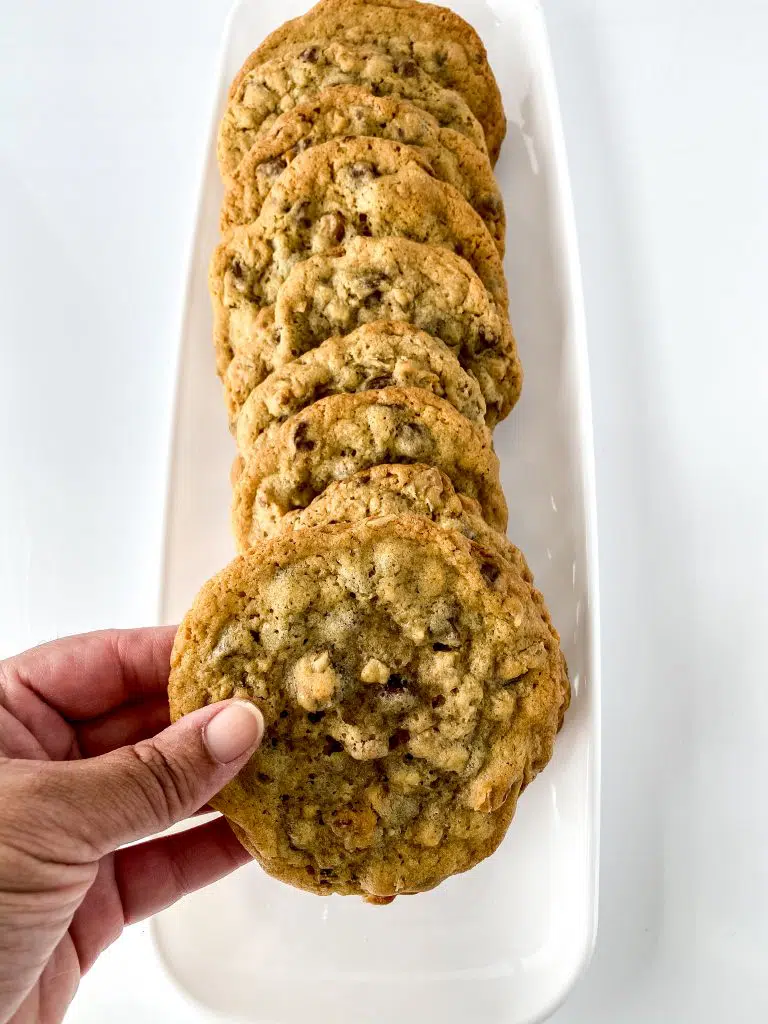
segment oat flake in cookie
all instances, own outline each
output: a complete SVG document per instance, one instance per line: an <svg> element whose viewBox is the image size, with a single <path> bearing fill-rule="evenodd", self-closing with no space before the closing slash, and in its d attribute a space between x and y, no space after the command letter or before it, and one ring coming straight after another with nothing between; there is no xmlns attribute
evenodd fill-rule
<svg viewBox="0 0 768 1024"><path fill-rule="evenodd" d="M448 476L458 491L478 500L484 517L491 526L504 530L507 523L507 509L499 479L499 464L487 429L473 425L447 402L424 390L394 387L380 390L329 396L263 432L248 451L242 451L233 471L234 493L232 523L238 550L245 551L254 542L279 531L283 515L306 506L331 483L377 465L418 463L436 466Z"/></svg>
<svg viewBox="0 0 768 1024"><path fill-rule="evenodd" d="M357 525L309 529L270 540L232 563L204 586L179 630L173 651L169 693L173 719L204 705L234 696L254 701L266 718L263 744L240 775L211 802L226 815L244 845L274 877L315 893L358 894L375 903L431 888L452 874L466 870L496 850L511 820L519 794L549 760L567 694L557 640L532 597L531 588L506 562L454 533L415 516L368 520Z"/></svg>

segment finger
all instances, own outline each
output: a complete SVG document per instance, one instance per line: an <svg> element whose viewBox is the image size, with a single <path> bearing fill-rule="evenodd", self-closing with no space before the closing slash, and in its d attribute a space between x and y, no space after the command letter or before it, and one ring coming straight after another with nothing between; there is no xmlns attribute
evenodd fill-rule
<svg viewBox="0 0 768 1024"><path fill-rule="evenodd" d="M102 859L97 877L75 915L69 930L75 945L82 971L88 970L100 953L118 937L124 925L139 921L168 907L180 898L225 876L251 859L222 817L181 833L152 840L120 850Z"/></svg>
<svg viewBox="0 0 768 1024"><path fill-rule="evenodd" d="M126 924L134 923L171 905L183 896L215 881L251 860L250 856L237 839L225 819L220 817L214 820L177 834L156 839L117 851L115 855L115 876L122 898Z"/></svg>
<svg viewBox="0 0 768 1024"><path fill-rule="evenodd" d="M155 735L170 724L168 700L162 695L140 703L124 705L105 715L77 725L75 732L81 756L92 757L107 753L125 745L134 744Z"/></svg>
<svg viewBox="0 0 768 1024"><path fill-rule="evenodd" d="M47 760L50 755L46 748L30 730L13 714L0 704L0 754L4 757L37 760ZM73 740L71 730L65 728L59 730L64 733L59 744L66 754L66 749L71 748ZM0 700L3 700L3 691L0 685ZM50 733L45 735L46 740Z"/></svg>
<svg viewBox="0 0 768 1024"><path fill-rule="evenodd" d="M41 777L38 800L55 807L69 840L86 860L105 855L121 845L148 837L195 813L241 769L260 742L264 727L262 716L255 706L244 701L230 700L201 708L181 719L153 738L85 761L46 765Z"/></svg>
<svg viewBox="0 0 768 1024"><path fill-rule="evenodd" d="M9 696L23 705L23 691L35 693L48 706L70 720L86 720L102 715L124 703L138 701L164 692L168 681L170 654L176 627L158 627L132 630L109 630L69 637L40 646L0 663Z"/></svg>

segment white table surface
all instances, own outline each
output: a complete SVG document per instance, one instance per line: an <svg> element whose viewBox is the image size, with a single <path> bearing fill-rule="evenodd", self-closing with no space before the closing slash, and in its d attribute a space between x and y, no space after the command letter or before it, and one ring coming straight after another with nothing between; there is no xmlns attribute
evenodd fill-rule
<svg viewBox="0 0 768 1024"><path fill-rule="evenodd" d="M592 372L597 456L603 630L604 738L601 921L594 964L555 1019L560 1024L760 1022L768 1017L765 962L768 951L768 693L762 645L768 633L768 151L768 4L758 0L545 0L564 115L583 265ZM151 621L155 607L173 366L185 259L218 38L229 0L135 0L130 5L91 0L0 0L0 655L67 632ZM146 926L135 926L96 964L67 1016L70 1024L149 1021L194 1024L201 1018L172 988L153 959Z"/></svg>

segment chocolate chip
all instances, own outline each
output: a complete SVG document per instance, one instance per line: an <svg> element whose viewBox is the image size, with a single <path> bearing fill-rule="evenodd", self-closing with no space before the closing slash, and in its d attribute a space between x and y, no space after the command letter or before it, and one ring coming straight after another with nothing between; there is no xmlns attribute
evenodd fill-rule
<svg viewBox="0 0 768 1024"><path fill-rule="evenodd" d="M375 178L379 176L373 164L364 162L358 162L353 164L349 165L348 170L349 175L355 180L361 180L371 178Z"/></svg>
<svg viewBox="0 0 768 1024"><path fill-rule="evenodd" d="M485 562L481 564L480 569L481 574L489 585L493 584L498 579L501 574L501 570L496 563L490 562Z"/></svg>
<svg viewBox="0 0 768 1024"><path fill-rule="evenodd" d="M244 275L244 270L242 265L239 260L235 259L231 263L231 272L234 277L238 279L242 279Z"/></svg>
<svg viewBox="0 0 768 1024"><path fill-rule="evenodd" d="M433 651L439 652L446 651L446 652L452 650L447 644L436 642L432 644Z"/></svg>
<svg viewBox="0 0 768 1024"><path fill-rule="evenodd" d="M367 390L375 390L395 386L395 382L391 376L381 375L381 376L373 378L366 383L365 388Z"/></svg>
<svg viewBox="0 0 768 1024"><path fill-rule="evenodd" d="M497 218L502 213L502 205L496 196L487 196L480 203L476 204L476 210L483 219Z"/></svg>
<svg viewBox="0 0 768 1024"><path fill-rule="evenodd" d="M378 287L386 278L386 274L381 272L373 271L372 272L368 272L360 276L360 286L367 291Z"/></svg>
<svg viewBox="0 0 768 1024"><path fill-rule="evenodd" d="M296 427L293 433L293 443L296 450L300 450L309 451L313 450L315 446L315 442L308 437L309 425L305 422L300 422Z"/></svg>
<svg viewBox="0 0 768 1024"><path fill-rule="evenodd" d="M402 66L400 70L404 77L408 78L416 76L418 73L418 67L415 61L411 60L407 60Z"/></svg>
<svg viewBox="0 0 768 1024"><path fill-rule="evenodd" d="M317 63L319 56L319 51L317 47L312 46L304 50L300 55L300 59L313 64Z"/></svg>
<svg viewBox="0 0 768 1024"><path fill-rule="evenodd" d="M485 331L481 329L477 333L474 348L475 352L480 353L486 350L492 346L493 339L487 335Z"/></svg>
<svg viewBox="0 0 768 1024"><path fill-rule="evenodd" d="M326 736L323 749L323 755L330 755L334 753L342 752L344 749L343 745L334 738L330 736Z"/></svg>
<svg viewBox="0 0 768 1024"><path fill-rule="evenodd" d="M258 629L251 628L249 631L252 638L255 643L260 643L260 633Z"/></svg>
<svg viewBox="0 0 768 1024"><path fill-rule="evenodd" d="M396 729L390 737L388 745L390 750L393 750L405 745L410 741L410 732L406 729Z"/></svg>
<svg viewBox="0 0 768 1024"><path fill-rule="evenodd" d="M408 683L403 677L395 673L392 673L384 685L383 690L390 695L405 692L408 688Z"/></svg>
<svg viewBox="0 0 768 1024"><path fill-rule="evenodd" d="M439 694L433 698L431 702L431 706L435 709L437 709L443 706L445 702L445 696Z"/></svg>
<svg viewBox="0 0 768 1024"><path fill-rule="evenodd" d="M378 289L374 289L366 296L363 304L365 308L369 309L381 302L382 298L382 292Z"/></svg>
<svg viewBox="0 0 768 1024"><path fill-rule="evenodd" d="M262 162L259 166L262 173L271 178L275 178L279 176L286 167L287 163L285 159L281 158L275 158Z"/></svg>

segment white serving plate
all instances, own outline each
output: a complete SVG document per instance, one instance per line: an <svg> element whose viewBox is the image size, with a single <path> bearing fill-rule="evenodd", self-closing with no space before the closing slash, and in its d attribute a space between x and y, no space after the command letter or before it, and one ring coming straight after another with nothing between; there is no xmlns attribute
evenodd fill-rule
<svg viewBox="0 0 768 1024"><path fill-rule="evenodd" d="M509 833L497 854L467 874L449 880L434 891L378 908L350 898L320 899L271 880L254 864L160 914L152 926L159 955L177 984L197 1004L200 1019L224 1017L263 1024L383 1024L431 1021L518 1024L542 1020L556 1008L589 962L596 932L599 825L599 657L595 503L588 367L577 249L560 116L544 20L536 0L457 0L450 4L476 27L485 42L502 91L510 127L497 169L507 208L510 307L526 375L523 400L495 435L510 512L510 537L525 551L561 633L573 685L573 700L551 764L524 795ZM178 622L201 584L231 558L229 467L234 454L212 352L207 266L216 241L221 190L214 158L215 129L229 82L248 53L272 28L307 9L306 0L240 0L227 21L190 267L180 354L174 447L171 459L160 620Z"/></svg>

